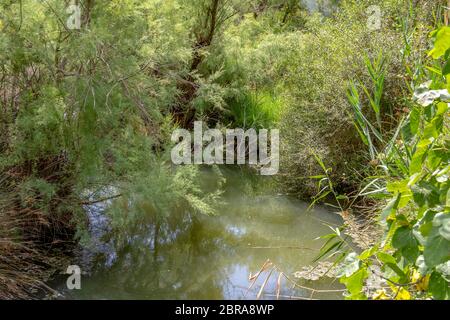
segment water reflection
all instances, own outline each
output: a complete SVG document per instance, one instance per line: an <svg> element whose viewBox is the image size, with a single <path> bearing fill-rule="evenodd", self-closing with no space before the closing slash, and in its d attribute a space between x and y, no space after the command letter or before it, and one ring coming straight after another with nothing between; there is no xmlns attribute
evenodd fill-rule
<svg viewBox="0 0 450 320"><path fill-rule="evenodd" d="M150 223L140 226L132 234L124 237L109 233L102 207L90 208L95 244L91 250L85 250L81 253L80 260L84 270L91 274L82 278L82 289L78 291L62 291L65 298L98 299L232 299L255 298L259 286L264 279L260 279L251 292L247 292L249 274L257 272L268 258L289 275L311 262L321 245L315 238L328 232L325 222L336 225L340 223L338 216L322 209L306 214L306 204L282 195L269 195L263 192L255 194L244 190L254 190L247 185L252 183L250 179L236 172L229 172L228 177L228 189L225 195L226 204L222 207L220 216L212 217L193 215L186 208L182 208L163 221L157 222L156 217L149 214ZM281 295L310 295L292 288L288 283L284 283ZM276 275L267 284L264 298L272 298L276 284ZM307 284L319 288L334 288L338 285L329 281ZM317 296L320 298L340 298L340 293ZM259 186L268 181L258 181ZM209 175L203 180L207 183Z"/></svg>

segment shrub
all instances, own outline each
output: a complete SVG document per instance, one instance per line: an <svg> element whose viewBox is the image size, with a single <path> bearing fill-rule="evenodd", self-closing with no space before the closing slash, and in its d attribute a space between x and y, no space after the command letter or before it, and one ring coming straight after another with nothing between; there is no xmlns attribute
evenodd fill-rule
<svg viewBox="0 0 450 320"><path fill-rule="evenodd" d="M396 0L387 0L378 2L383 14L382 29L374 31L368 30L366 10L372 2L346 0L341 3L340 10L327 20L317 15L309 20L306 31L297 34L296 39L298 47L289 54L289 63L284 80L286 108L281 117L281 154L283 183L289 191L303 195L314 195L314 183L304 178L318 174L321 170L311 153L314 153L329 163L332 169L332 176L339 190L354 190L359 178L355 172L364 168L369 163L362 152L363 147L354 128L349 113L351 109L347 98L348 80L356 78L370 88L371 82L362 58L365 54L371 59L379 55L380 50L386 58L385 69L385 88L382 103L385 113L401 110L404 105L400 94L408 90L408 80L402 69L408 58L403 53L404 21L397 17L407 17L409 12L408 1ZM418 50L409 57L423 54L422 47L411 44L422 40L426 34L423 26L417 22L415 32L410 40L410 46ZM409 23L414 23L414 17L421 15L424 3L416 7Z"/></svg>

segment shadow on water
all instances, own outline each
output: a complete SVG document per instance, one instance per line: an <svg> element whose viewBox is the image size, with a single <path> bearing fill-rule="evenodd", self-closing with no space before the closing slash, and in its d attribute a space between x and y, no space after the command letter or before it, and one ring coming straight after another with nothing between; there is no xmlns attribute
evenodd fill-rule
<svg viewBox="0 0 450 320"><path fill-rule="evenodd" d="M141 225L125 238L108 232L108 221L104 214L106 207L99 205L90 207L91 232L94 244L91 249L83 249L77 261L83 271L81 290L69 290L65 288L65 281L56 286L63 298L86 299L254 299L265 277L260 278L249 293L249 275L258 271L268 258L288 276L312 262L322 243L313 239L330 232L326 224L340 225L340 217L322 208L307 213L305 203L283 195L273 195L270 178L252 176L237 170L226 169L227 186L219 216L211 217L191 214L187 208L181 208L162 222ZM311 292L303 292L293 288L289 282L282 281L281 296L310 296ZM340 285L330 280L321 280L305 284L318 289L341 289ZM273 275L266 284L263 298L272 298L276 290L277 277ZM341 292L317 294L313 298L335 299L343 297ZM202 173L205 186L214 180L215 176L207 171ZM149 213L150 221L158 220Z"/></svg>

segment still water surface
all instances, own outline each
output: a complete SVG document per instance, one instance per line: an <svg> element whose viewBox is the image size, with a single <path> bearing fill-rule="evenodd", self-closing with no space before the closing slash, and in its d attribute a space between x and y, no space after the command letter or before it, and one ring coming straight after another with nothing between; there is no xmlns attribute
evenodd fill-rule
<svg viewBox="0 0 450 320"><path fill-rule="evenodd" d="M220 215L214 217L190 215L186 208L163 223L156 233L155 223L141 226L120 248L114 235L105 237L107 222L104 213L105 206L90 207L91 230L95 246L81 251L75 262L81 266L83 272L81 290L67 290L63 279L54 287L61 292L63 299L254 299L269 272L262 273L250 291L249 275L257 272L268 259L294 281L293 273L310 264L317 254L322 242L314 239L331 231L326 224L335 226L341 223L339 216L324 208L319 208L307 213L307 204L285 195L274 194L270 187L260 188L271 181L265 178L249 179L249 175L238 170L230 170L226 173L227 181L225 203L220 210ZM281 296L311 297L311 291L293 288L291 283L283 278L280 291ZM343 289L336 281L327 278L319 281L301 281L302 285L319 289ZM273 299L276 292L278 273L274 271L266 284L262 298ZM330 299L342 299L342 292L316 293L313 298ZM204 183L208 184L209 173L203 173Z"/></svg>

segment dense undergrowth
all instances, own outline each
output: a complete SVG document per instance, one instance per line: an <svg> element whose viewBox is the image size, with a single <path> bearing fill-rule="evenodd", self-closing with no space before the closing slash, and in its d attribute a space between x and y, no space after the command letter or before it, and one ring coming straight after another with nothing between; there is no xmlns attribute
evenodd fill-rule
<svg viewBox="0 0 450 320"><path fill-rule="evenodd" d="M369 219L380 226L380 232L375 239L361 245L363 252L354 252L342 230L336 229L335 233L324 236L327 240L321 251L320 258L335 257L335 264L339 265L337 275L342 283L346 285L349 299L395 299L399 300L420 299L450 299L450 255L450 179L449 90L450 27L444 26L430 33L434 44L417 77L412 82L410 95L406 102L408 106L395 129L383 132L381 117L381 99L377 102L375 89L373 98L364 85L350 84L348 98L354 109L353 121L368 151L373 167L364 177L362 186L357 195L339 194L335 189L328 169L321 159L317 158L325 174L315 177L325 186L316 197L321 198L333 194L341 212L353 209L352 205L359 198L372 199L374 206L368 211L372 213ZM382 93L382 86L376 86L379 78L381 57L375 62L367 62L375 87ZM373 120L369 120L359 95L366 92L371 108L375 116Z"/></svg>
<svg viewBox="0 0 450 320"><path fill-rule="evenodd" d="M195 11L197 7L182 2L179 9L174 1L161 7L156 2L124 1L82 1L82 24L79 30L68 29L66 24L68 1L0 1L0 48L0 88L1 102L0 125L0 162L2 203L0 209L1 231L0 254L2 261L0 272L0 297L23 297L33 292L43 278L36 270L55 263L46 263L57 250L56 245L62 242L77 240L85 241L87 217L81 206L99 200L105 187L116 186L117 193L126 195L131 189L148 181L161 191L147 190L159 209L174 200L187 201L197 211L211 213L211 204L203 200L209 195L196 189L195 168L172 169L166 155L171 129L174 125L170 118L176 116L179 88L187 79L192 41L190 33L182 34L195 22L187 21L183 26L176 20L187 11ZM178 39L167 36L167 29L179 24ZM189 185L183 177L183 172L192 176Z"/></svg>
<svg viewBox="0 0 450 320"><path fill-rule="evenodd" d="M385 191L391 192L396 200L385 218L391 225L391 233L410 232L423 216L414 214L418 210L427 217L426 225L435 215L424 211L422 202L408 203L398 197L418 201L402 183L414 176L414 184L442 183L425 192L441 194L427 209L432 209L446 199L439 188L449 187L428 173L408 168L420 141L434 137L433 148L445 155L433 157L433 173L448 160L448 145L441 139L448 128L444 125L427 130L427 122L435 124L447 115L441 104L433 104L419 114L410 97L419 84L433 79L432 90L444 85L440 62L431 63L425 54L430 48L429 34L442 18L442 1L381 0L376 2L383 12L381 29L369 30L367 26L367 9L374 1L342 0L311 14L299 1L281 0L167 0L80 0L81 18L79 29L68 28L70 1L0 0L0 180L0 298L23 298L48 289L43 282L51 272L71 246L89 241L86 215L83 206L107 199L115 200L109 213L114 229L130 230L147 221L149 212L156 213L157 220L168 218L175 206L187 203L195 213L215 215L215 204L219 202L222 179L219 172L217 190L203 190L198 180L198 167L172 167L169 156L171 131L176 127L191 128L195 120L204 120L211 128L281 128L282 138L280 186L288 192L305 198L315 194L315 181L307 177L322 175L319 158L332 168L326 175L344 210L381 164L388 157L385 166L394 179ZM394 210L403 210L414 215L398 223ZM394 249L397 259L410 248L401 241ZM357 198L374 206L382 200L370 199L360 192ZM397 134L396 128L414 127L409 137ZM424 169L425 156L413 161L415 169ZM413 254L426 256L422 243L418 242ZM437 264L423 275L436 279ZM411 258L404 266L406 274L414 269ZM387 142L403 139L397 148ZM356 274L367 272L361 263Z"/></svg>

